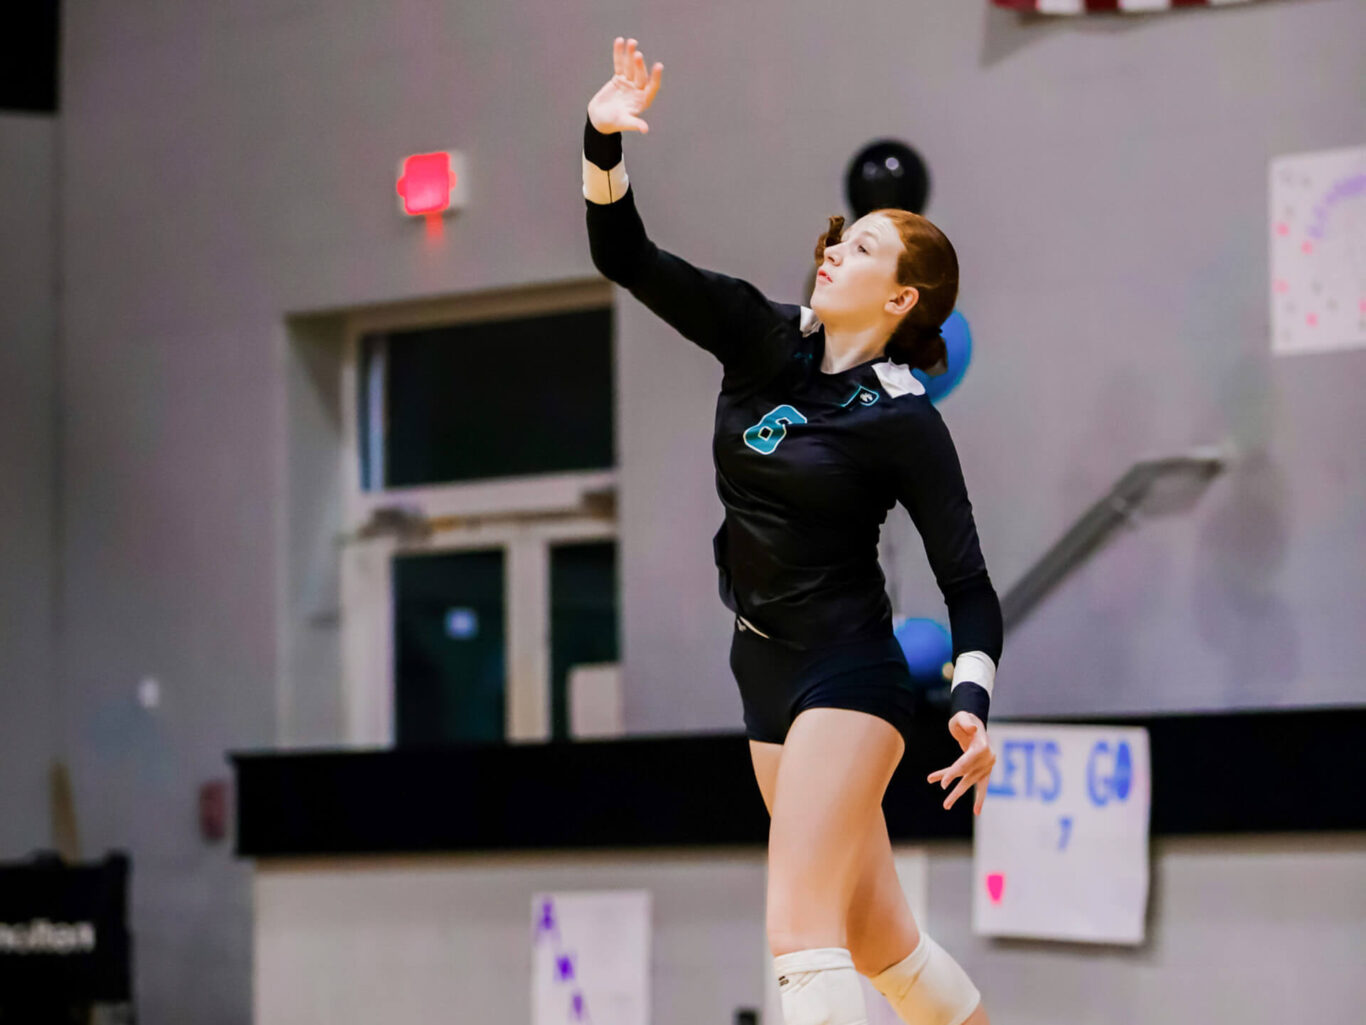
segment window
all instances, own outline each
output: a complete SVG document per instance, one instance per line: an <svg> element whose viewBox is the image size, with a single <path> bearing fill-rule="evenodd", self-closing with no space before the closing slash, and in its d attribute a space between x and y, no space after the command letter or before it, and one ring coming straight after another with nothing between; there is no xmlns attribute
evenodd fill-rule
<svg viewBox="0 0 1366 1025"><path fill-rule="evenodd" d="M610 308L488 320L414 330L371 333L362 339L361 403L362 475L367 490L610 468L614 465Z"/></svg>
<svg viewBox="0 0 1366 1025"><path fill-rule="evenodd" d="M611 286L593 281L350 314L341 380L343 460L347 531L342 549L341 622L346 720L352 742L402 745L544 739L569 736L573 667L616 662L618 649Z"/></svg>

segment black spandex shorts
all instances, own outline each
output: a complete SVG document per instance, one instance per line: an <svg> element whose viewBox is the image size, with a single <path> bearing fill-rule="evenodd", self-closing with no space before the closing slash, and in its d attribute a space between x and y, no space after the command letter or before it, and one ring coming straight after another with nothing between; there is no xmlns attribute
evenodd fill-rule
<svg viewBox="0 0 1366 1025"><path fill-rule="evenodd" d="M736 619L729 661L741 693L746 734L752 740L782 744L795 716L808 707L832 707L864 711L890 722L910 745L910 727L917 703L914 687L901 647L895 637L835 643L801 651L756 633Z"/></svg>

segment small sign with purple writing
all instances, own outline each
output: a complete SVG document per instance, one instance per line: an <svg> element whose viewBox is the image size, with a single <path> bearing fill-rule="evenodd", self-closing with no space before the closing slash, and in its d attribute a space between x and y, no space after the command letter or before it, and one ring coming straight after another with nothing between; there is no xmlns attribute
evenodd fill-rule
<svg viewBox="0 0 1366 1025"><path fill-rule="evenodd" d="M584 891L534 894L532 901L532 1025L647 1025L649 1018L649 980L651 903L649 891Z"/></svg>
<svg viewBox="0 0 1366 1025"><path fill-rule="evenodd" d="M1150 761L1147 731L1143 728L1021 723L994 724L989 732L996 760L982 812L975 820L973 923L977 934L1096 942L1137 944L1143 941L1149 882Z"/></svg>

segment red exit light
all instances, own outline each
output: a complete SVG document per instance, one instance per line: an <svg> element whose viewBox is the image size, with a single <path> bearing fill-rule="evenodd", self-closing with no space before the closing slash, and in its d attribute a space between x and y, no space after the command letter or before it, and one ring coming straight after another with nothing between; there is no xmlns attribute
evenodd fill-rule
<svg viewBox="0 0 1366 1025"><path fill-rule="evenodd" d="M397 191L402 201L403 210L406 214L418 216L444 213L451 208L451 195L457 184L457 175L452 168L451 153L443 152L411 155L403 160L400 178L397 182Z"/></svg>

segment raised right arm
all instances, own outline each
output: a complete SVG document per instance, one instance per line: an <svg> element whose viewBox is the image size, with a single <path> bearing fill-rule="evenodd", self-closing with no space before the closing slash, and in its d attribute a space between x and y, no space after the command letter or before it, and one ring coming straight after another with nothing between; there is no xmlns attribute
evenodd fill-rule
<svg viewBox="0 0 1366 1025"><path fill-rule="evenodd" d="M590 118L585 120L583 147L583 190L590 247L594 264L604 276L628 289L632 295L690 340L714 354L727 368L758 371L784 355L781 343L771 344L777 328L792 316L792 308L770 301L748 281L697 267L655 245L646 234L635 204L635 193L625 171L620 132L606 133L596 130Z"/></svg>

